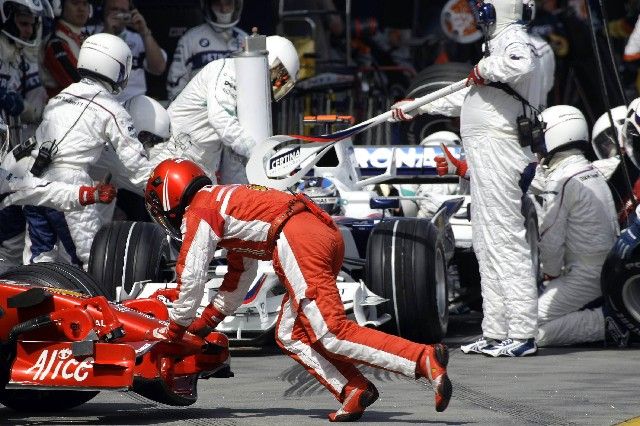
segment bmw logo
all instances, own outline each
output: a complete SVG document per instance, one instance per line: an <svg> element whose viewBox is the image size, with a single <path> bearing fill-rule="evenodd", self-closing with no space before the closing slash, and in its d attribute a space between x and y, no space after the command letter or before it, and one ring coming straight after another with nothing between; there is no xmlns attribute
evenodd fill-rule
<svg viewBox="0 0 640 426"><path fill-rule="evenodd" d="M40 5L40 1L38 0L32 0L34 6L39 7Z"/></svg>
<svg viewBox="0 0 640 426"><path fill-rule="evenodd" d="M201 39L200 39L199 43L201 47L208 47L210 44L209 40L205 38Z"/></svg>

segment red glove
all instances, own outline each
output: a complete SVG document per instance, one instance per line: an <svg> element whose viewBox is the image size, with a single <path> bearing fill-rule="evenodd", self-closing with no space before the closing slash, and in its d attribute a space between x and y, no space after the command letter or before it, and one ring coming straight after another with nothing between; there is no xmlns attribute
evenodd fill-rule
<svg viewBox="0 0 640 426"><path fill-rule="evenodd" d="M467 176L468 166L466 161L457 159L453 155L444 144L441 144L441 147L445 156L436 156L434 159L436 163L437 174L440 176L450 175L454 174L464 178Z"/></svg>
<svg viewBox="0 0 640 426"><path fill-rule="evenodd" d="M484 79L481 75L478 68L478 64L477 66L476 64L469 74L466 81L466 86L474 85L475 86L480 86L485 84L485 80Z"/></svg>
<svg viewBox="0 0 640 426"><path fill-rule="evenodd" d="M203 338L213 331L217 326L225 317L226 315L222 313L216 308L210 304L203 310L201 317L195 319L187 329L188 332Z"/></svg>
<svg viewBox="0 0 640 426"><path fill-rule="evenodd" d="M170 321L169 326L153 329L153 337L164 340L173 341L180 341L183 337L187 329L188 328L172 321Z"/></svg>
<svg viewBox="0 0 640 426"><path fill-rule="evenodd" d="M416 113L410 114L402 110L401 107L413 101L415 99L404 99L395 103L391 106L392 110L392 117L388 119L389 122L410 121L415 117Z"/></svg>
<svg viewBox="0 0 640 426"><path fill-rule="evenodd" d="M117 194L116 188L110 184L100 183L94 187L88 186L80 186L79 193L79 199L82 206L98 203L108 204L111 203Z"/></svg>

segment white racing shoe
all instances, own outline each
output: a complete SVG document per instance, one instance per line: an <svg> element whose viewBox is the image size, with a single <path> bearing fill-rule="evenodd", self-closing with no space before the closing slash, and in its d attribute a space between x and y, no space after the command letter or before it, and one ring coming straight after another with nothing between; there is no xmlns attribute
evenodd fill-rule
<svg viewBox="0 0 640 426"><path fill-rule="evenodd" d="M495 347L489 340L484 337L482 337L471 343L463 345L460 348L463 353L468 354L482 354L483 349Z"/></svg>
<svg viewBox="0 0 640 426"><path fill-rule="evenodd" d="M534 339L532 338L524 340L515 340L510 338L505 340L494 346L488 347L481 350L482 353L488 356L497 357L520 357L537 354L537 346Z"/></svg>

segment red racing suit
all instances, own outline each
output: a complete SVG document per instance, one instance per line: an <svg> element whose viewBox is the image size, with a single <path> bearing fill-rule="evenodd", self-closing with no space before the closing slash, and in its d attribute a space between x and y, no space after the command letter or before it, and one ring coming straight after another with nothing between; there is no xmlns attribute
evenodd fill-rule
<svg viewBox="0 0 640 426"><path fill-rule="evenodd" d="M203 296L207 270L217 246L227 248L229 269L212 304L225 314L231 314L241 303L254 276L256 259L271 259L276 272L287 291L282 304L276 332L277 342L284 352L297 361L339 399L343 388L349 383L365 382L364 378L354 364L361 363L393 371L415 379L417 364L426 346L362 326L347 319L336 284L336 277L343 263L344 247L342 237L330 217L304 196L294 196L283 192L254 185L216 185L205 187L197 193L187 210L182 223L183 242L176 269L180 294L170 311L171 319L184 327L194 319Z"/></svg>

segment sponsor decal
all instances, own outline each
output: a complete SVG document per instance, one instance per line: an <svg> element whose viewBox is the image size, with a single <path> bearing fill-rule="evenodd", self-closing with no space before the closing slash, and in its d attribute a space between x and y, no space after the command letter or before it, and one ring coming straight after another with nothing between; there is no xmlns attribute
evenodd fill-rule
<svg viewBox="0 0 640 426"><path fill-rule="evenodd" d="M290 164L294 162L301 156L301 150L299 146L295 148L290 150L272 157L269 161L268 171L277 175L277 171L286 170L292 165Z"/></svg>
<svg viewBox="0 0 640 426"><path fill-rule="evenodd" d="M36 363L26 371L29 374L33 374L32 380L37 381L42 381L46 379L54 380L59 377L65 380L72 380L78 382L82 382L87 379L91 369L93 369L94 357L89 357L79 361L72 357L72 351L69 349L54 350L50 352L47 348L40 353Z"/></svg>
<svg viewBox="0 0 640 426"><path fill-rule="evenodd" d="M56 294L71 296L83 298L87 298L88 296L80 292L76 291L59 288L55 288L51 287L52 288L46 288L47 291L51 293Z"/></svg>
<svg viewBox="0 0 640 426"><path fill-rule="evenodd" d="M248 185L244 185L249 189L259 191L267 191L268 189L267 187L260 185L254 184L250 184Z"/></svg>
<svg viewBox="0 0 640 426"><path fill-rule="evenodd" d="M205 38L203 38L199 40L199 45L202 47L208 47L210 44L209 40Z"/></svg>
<svg viewBox="0 0 640 426"><path fill-rule="evenodd" d="M477 29L474 15L469 4L468 0L449 0L442 9L440 17L441 28L446 36L456 42L464 44L472 43L478 40L482 37L481 31Z"/></svg>

